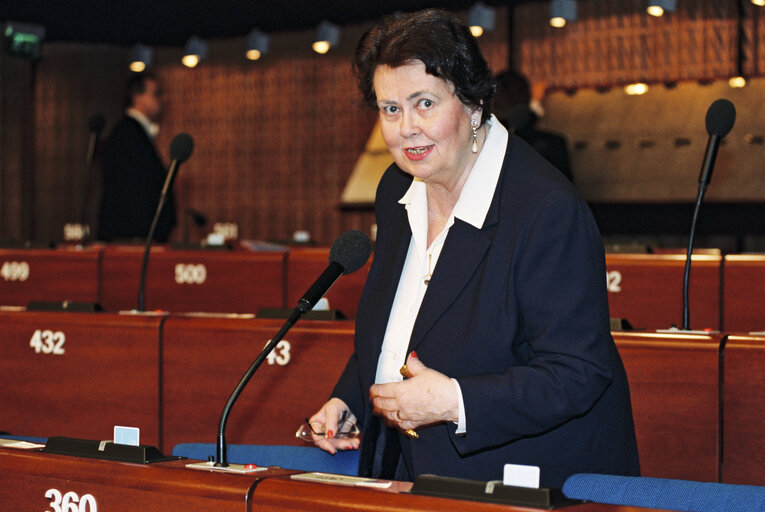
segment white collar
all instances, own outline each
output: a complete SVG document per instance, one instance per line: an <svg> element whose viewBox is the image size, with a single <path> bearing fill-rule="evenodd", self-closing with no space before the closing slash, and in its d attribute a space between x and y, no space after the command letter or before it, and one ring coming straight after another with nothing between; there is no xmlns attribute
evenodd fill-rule
<svg viewBox="0 0 765 512"><path fill-rule="evenodd" d="M131 107L126 110L126 114L136 120L144 129L149 137L153 139L158 135L159 129L159 125L156 123L154 123L140 111Z"/></svg>
<svg viewBox="0 0 765 512"><path fill-rule="evenodd" d="M508 140L508 131L493 115L487 122L488 132L480 153L464 184L458 200L454 207L447 227L453 223L453 218L458 218L480 229L483 225L497 185L504 158ZM414 235L416 225L413 220L422 226L427 226L427 199L425 189L425 183L416 177L406 192L398 202L405 205L409 213L411 227Z"/></svg>

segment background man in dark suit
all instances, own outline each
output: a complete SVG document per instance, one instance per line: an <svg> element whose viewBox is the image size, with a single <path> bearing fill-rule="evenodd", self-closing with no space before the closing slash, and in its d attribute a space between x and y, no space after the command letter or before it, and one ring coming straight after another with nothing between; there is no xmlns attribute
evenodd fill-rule
<svg viewBox="0 0 765 512"><path fill-rule="evenodd" d="M156 149L154 139L158 131L158 123L162 110L162 91L158 79L150 73L136 73L127 80L125 86L125 115L116 123L104 144L102 154L102 195L99 213L98 239L106 241L147 237L166 177L166 168ZM176 207L173 194L170 190L153 238L159 242L166 242L176 222Z"/></svg>
<svg viewBox="0 0 765 512"><path fill-rule="evenodd" d="M493 110L500 122L530 145L547 160L557 168L572 182L573 178L568 155L566 139L562 135L536 128L539 117L530 106L531 102L531 93L528 81L523 75L511 70L507 70L496 76L497 87L493 101Z"/></svg>

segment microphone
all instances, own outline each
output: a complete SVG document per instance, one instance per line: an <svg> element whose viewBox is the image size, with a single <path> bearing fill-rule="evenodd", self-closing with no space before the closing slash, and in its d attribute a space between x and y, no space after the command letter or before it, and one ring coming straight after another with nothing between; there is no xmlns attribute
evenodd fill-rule
<svg viewBox="0 0 765 512"><path fill-rule="evenodd" d="M730 132L735 122L736 112L733 103L725 99L718 99L712 103L707 112L705 122L709 137L699 177L698 194L693 214L685 265L683 284L683 319L682 330L689 330L689 316L688 291L693 245L698 215L703 198L711 180L714 165L721 140Z"/></svg>
<svg viewBox="0 0 765 512"><path fill-rule="evenodd" d="M90 188L91 174L99 135L105 125L105 119L102 114L96 113L90 117L88 122L90 135L86 156L84 174L84 189L80 220L83 227L87 225L87 217L88 203Z"/></svg>
<svg viewBox="0 0 765 512"><path fill-rule="evenodd" d="M158 204L147 238L143 258L139 288L138 311L144 311L145 282L150 250L155 230L166 200L168 191L171 187L180 164L184 162L191 156L194 146L192 137L186 133L180 133L173 138L170 145L170 153L171 162L169 166L166 178L159 200Z"/></svg>
<svg viewBox="0 0 765 512"><path fill-rule="evenodd" d="M329 265L299 301L292 314L279 331L269 342L249 368L232 393L224 407L220 418L216 448L216 458L215 467L227 467L225 432L226 424L232 408L235 402L257 369L293 325L308 311L313 308L317 301L324 295L340 276L354 272L363 266L370 256L372 249L371 241L362 231L352 230L342 234L336 239L331 248L329 258Z"/></svg>

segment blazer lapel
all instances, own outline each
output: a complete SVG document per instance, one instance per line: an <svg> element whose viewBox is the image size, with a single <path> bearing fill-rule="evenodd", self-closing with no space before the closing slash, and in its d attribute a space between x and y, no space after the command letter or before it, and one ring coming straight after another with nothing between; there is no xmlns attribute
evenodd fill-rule
<svg viewBox="0 0 765 512"><path fill-rule="evenodd" d="M422 303L414 326L407 353L415 349L430 329L459 295L481 263L492 242L496 226L499 220L500 199L506 163L504 164L483 227L479 229L457 218L450 229L446 240Z"/></svg>

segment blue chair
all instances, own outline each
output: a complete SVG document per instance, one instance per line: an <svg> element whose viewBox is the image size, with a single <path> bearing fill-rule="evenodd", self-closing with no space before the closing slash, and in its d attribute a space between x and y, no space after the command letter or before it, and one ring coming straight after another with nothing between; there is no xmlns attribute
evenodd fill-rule
<svg viewBox="0 0 765 512"><path fill-rule="evenodd" d="M0 439L7 439L23 441L40 444L46 444L48 437L25 436L5 434L0 434Z"/></svg>
<svg viewBox="0 0 765 512"><path fill-rule="evenodd" d="M691 512L742 512L765 511L765 487L645 477L632 477L596 474L576 474L569 477L564 484L562 491L568 498L585 500L601 503Z"/></svg>
<svg viewBox="0 0 765 512"><path fill-rule="evenodd" d="M262 466L277 466L288 469L323 472L346 475L357 475L359 454L359 450L338 451L334 456L314 446L258 445L235 445L227 445L227 458L229 462L243 464L253 463ZM172 455L183 456L194 459L205 460L216 454L216 447L214 443L183 443L175 446L172 451Z"/></svg>

